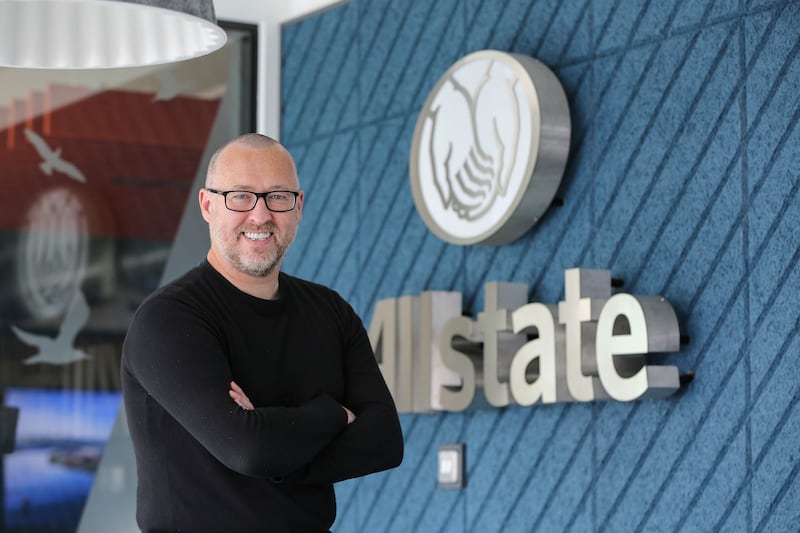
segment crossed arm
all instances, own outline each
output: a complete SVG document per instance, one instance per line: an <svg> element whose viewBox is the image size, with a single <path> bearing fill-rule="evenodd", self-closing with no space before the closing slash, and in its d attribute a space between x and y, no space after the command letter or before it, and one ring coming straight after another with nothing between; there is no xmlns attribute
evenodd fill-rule
<svg viewBox="0 0 800 533"><path fill-rule="evenodd" d="M233 380L230 385L229 395L237 405L246 410L254 410L254 406L245 393ZM346 407L342 406L347 415L347 424L349 425L355 421L356 417L353 412Z"/></svg>
<svg viewBox="0 0 800 533"><path fill-rule="evenodd" d="M245 475L304 484L328 484L397 466L402 458L403 446L397 413L381 377L364 332L357 334L345 357L346 391L340 400L323 392L297 406L254 406L243 390L235 383L217 336L183 307L161 305L140 313L131 325L124 350L123 375L131 394L129 420L137 431L162 432L161 428L147 426L154 421L180 424L199 444L230 469ZM168 316L181 326L164 327L163 316ZM169 417L157 415L148 409L162 409ZM244 409L230 409L234 402ZM228 399L224 393L229 386Z"/></svg>

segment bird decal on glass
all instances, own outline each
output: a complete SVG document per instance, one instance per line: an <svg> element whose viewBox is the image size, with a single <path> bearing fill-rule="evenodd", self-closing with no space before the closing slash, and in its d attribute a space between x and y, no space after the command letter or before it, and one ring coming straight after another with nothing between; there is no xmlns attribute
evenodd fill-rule
<svg viewBox="0 0 800 533"><path fill-rule="evenodd" d="M61 156L61 148L52 149L43 138L31 130L26 128L24 134L35 148L42 160L40 164L40 168L46 175L50 176L54 170L62 173L80 182L86 182L86 178L80 170L73 164L65 160Z"/></svg>
<svg viewBox="0 0 800 533"><path fill-rule="evenodd" d="M179 95L195 88L195 83L191 80L183 81L178 79L174 72L167 69L158 72L155 77L158 82L159 88L151 101L168 101L173 99Z"/></svg>
<svg viewBox="0 0 800 533"><path fill-rule="evenodd" d="M42 363L57 365L66 365L89 357L85 352L74 347L74 342L79 332L88 320L90 309L82 291L77 290L67 309L58 333L55 338L44 335L39 335L24 331L12 325L11 328L13 332L22 342L38 349L37 353L23 361L27 365Z"/></svg>

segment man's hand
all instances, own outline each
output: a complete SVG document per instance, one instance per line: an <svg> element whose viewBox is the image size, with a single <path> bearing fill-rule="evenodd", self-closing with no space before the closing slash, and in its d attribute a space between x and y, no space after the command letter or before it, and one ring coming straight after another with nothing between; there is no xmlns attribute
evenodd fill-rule
<svg viewBox="0 0 800 533"><path fill-rule="evenodd" d="M343 406L342 407L345 411L347 415L347 423L348 425L354 422L356 418L355 414L347 408Z"/></svg>
<svg viewBox="0 0 800 533"><path fill-rule="evenodd" d="M236 383L232 381L230 385L232 390L229 390L229 395L237 405L246 410L253 410L254 406L244 392Z"/></svg>
<svg viewBox="0 0 800 533"><path fill-rule="evenodd" d="M233 401L243 409L248 410L253 410L254 406L241 388L233 380L230 384L231 388L229 391L229 395ZM347 423L348 425L352 423L357 419L354 413L346 407L342 406L347 415Z"/></svg>

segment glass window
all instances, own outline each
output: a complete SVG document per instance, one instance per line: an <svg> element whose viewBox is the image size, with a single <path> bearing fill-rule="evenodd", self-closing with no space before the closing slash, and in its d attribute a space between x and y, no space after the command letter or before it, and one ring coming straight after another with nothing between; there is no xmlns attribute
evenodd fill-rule
<svg viewBox="0 0 800 533"><path fill-rule="evenodd" d="M120 353L130 317L144 297L164 282L168 270L185 270L197 262L196 251L183 252L180 235L191 230L186 221L202 222L196 209L196 191L203 182L208 157L224 140L255 128L256 26L220 23L229 33L229 43L220 51L199 59L156 67L92 72L0 70L0 274L0 497L0 531L72 532L78 529L120 407ZM122 470L110 470L110 482L121 494L134 480ZM91 531L90 519L79 527ZM195 246L208 247L202 240Z"/></svg>

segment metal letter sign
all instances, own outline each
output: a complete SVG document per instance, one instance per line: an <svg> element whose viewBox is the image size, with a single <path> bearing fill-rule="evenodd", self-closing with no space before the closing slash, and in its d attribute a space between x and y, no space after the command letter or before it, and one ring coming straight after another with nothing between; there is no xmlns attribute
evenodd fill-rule
<svg viewBox="0 0 800 533"><path fill-rule="evenodd" d="M535 224L551 203L560 182L567 159L570 137L570 120L567 99L557 78L545 65L531 57L484 49L462 58L443 75L429 95L417 120L410 156L410 181L416 207L428 228L441 239L454 244L504 244L519 238Z"/></svg>
<svg viewBox="0 0 800 533"><path fill-rule="evenodd" d="M570 269L565 272L565 299L556 305L528 302L526 284L499 282L486 283L484 309L475 320L461 315L461 293L431 291L377 302L368 334L383 374L401 412L456 411L477 407L602 400L630 401L640 398L669 396L681 386L677 367L646 365L647 353L677 351L681 342L677 319L671 304L661 297L612 294L609 270ZM528 56L485 50L468 55L450 67L431 91L417 120L409 162L411 187L416 207L428 228L441 239L456 244L504 244L519 238L538 221L552 201L561 180L569 149L570 119L566 96L556 76L540 62Z"/></svg>
<svg viewBox="0 0 800 533"><path fill-rule="evenodd" d="M461 293L428 291L418 297L410 296L380 300L376 306L368 333L382 372L400 412L458 411L477 407L602 400L632 401L641 398L664 398L679 389L680 379L677 366L646 365L647 353L678 351L680 344L680 333L676 314L667 299L655 296L636 296L623 293L611 295L610 272L606 270L570 269L565 272L565 299L556 305L525 302L528 291L526 284L494 282L486 283L484 309L475 320L461 315Z"/></svg>

